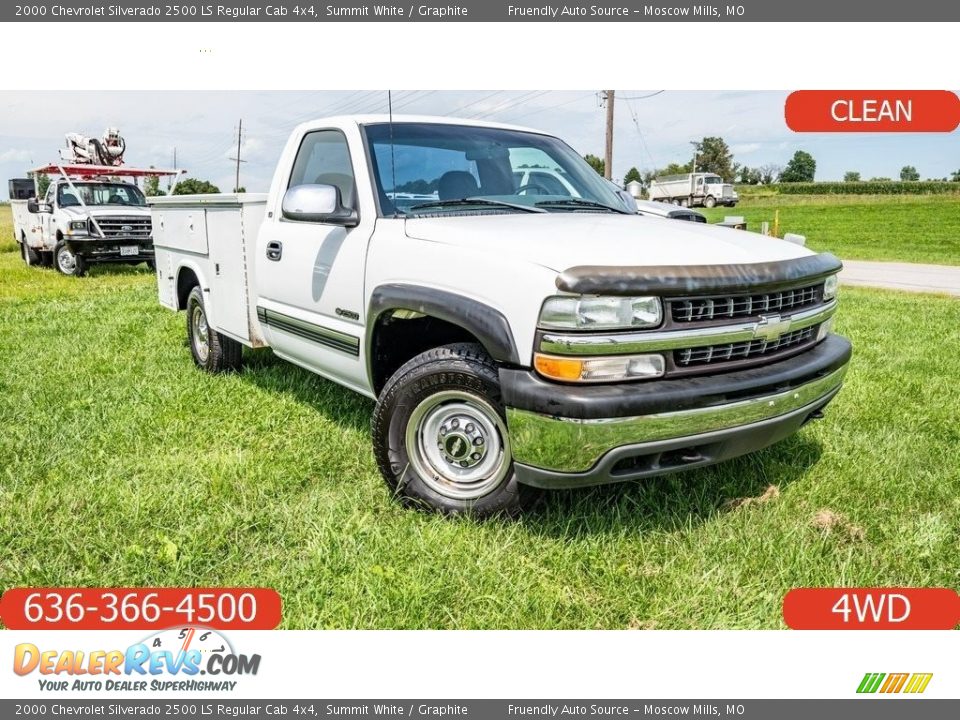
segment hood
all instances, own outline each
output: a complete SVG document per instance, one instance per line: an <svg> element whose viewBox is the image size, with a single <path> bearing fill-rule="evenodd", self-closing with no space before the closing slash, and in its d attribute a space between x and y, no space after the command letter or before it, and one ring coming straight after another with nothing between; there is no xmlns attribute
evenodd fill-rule
<svg viewBox="0 0 960 720"><path fill-rule="evenodd" d="M525 260L559 272L575 266L672 266L768 263L813 255L811 251L801 246L755 233L701 224L640 215L615 215L588 213L563 213L479 215L434 218L413 218L405 220L405 232L409 237L427 241L461 246Z"/></svg>
<svg viewBox="0 0 960 720"><path fill-rule="evenodd" d="M90 208L85 208L81 206L76 206L62 207L57 210L72 218L81 219L91 216L98 218L103 217L149 217L150 213L149 207L122 206L118 205L111 205L107 206L97 206Z"/></svg>

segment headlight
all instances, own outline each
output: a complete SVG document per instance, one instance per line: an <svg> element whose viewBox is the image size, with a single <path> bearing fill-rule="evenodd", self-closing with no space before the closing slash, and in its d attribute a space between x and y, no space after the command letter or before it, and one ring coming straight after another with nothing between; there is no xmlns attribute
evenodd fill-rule
<svg viewBox="0 0 960 720"><path fill-rule="evenodd" d="M562 357L535 353L534 366L541 375L549 379L567 382L609 382L658 377L664 375L665 363L662 355L657 354L584 358Z"/></svg>
<svg viewBox="0 0 960 720"><path fill-rule="evenodd" d="M824 301L832 300L837 296L839 281L837 273L829 276L825 279L823 291L823 297Z"/></svg>
<svg viewBox="0 0 960 720"><path fill-rule="evenodd" d="M552 329L592 330L644 328L658 326L662 318L661 302L658 297L555 296L547 299L542 308L540 318L540 327Z"/></svg>
<svg viewBox="0 0 960 720"><path fill-rule="evenodd" d="M86 230L87 226L87 221L71 221L68 227L72 230Z"/></svg>

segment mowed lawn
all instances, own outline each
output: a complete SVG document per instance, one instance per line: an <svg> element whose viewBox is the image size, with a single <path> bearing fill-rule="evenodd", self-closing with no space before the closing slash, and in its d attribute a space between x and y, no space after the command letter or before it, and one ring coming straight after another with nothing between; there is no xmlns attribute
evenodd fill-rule
<svg viewBox="0 0 960 720"><path fill-rule="evenodd" d="M374 467L368 428L373 403L265 354L249 355L243 373L213 378L195 370L184 342L184 318L157 306L153 276L142 269L94 269L86 279L66 279L49 270L24 267L11 241L7 210L2 210L0 255L0 586L271 586L283 595L285 628L779 628L783 593L794 586L960 586L960 309L951 298L844 289L838 329L855 343L855 358L846 387L822 420L772 449L713 468L635 484L545 494L531 512L516 521L449 520L402 509L392 502Z"/></svg>
<svg viewBox="0 0 960 720"><path fill-rule="evenodd" d="M960 265L960 194L917 196L835 196L825 195L750 197L734 208L701 209L713 223L729 215L744 216L750 229L759 232L763 221L769 221L772 232L776 213L779 209L780 233L788 232L806 235L808 247L821 251L828 251L847 259L880 260L955 265Z"/></svg>

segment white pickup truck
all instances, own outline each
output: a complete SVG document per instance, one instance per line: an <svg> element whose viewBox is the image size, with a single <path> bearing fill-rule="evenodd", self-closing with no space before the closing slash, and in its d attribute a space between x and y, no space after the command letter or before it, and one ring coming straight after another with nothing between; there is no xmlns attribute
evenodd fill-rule
<svg viewBox="0 0 960 720"><path fill-rule="evenodd" d="M817 416L841 388L852 348L847 340L831 333L841 263L833 256L751 233L637 215L626 210L613 190L563 141L538 131L471 121L410 117L350 116L316 120L297 126L282 153L269 194L232 194L151 198L161 304L186 312L189 346L196 365L213 372L240 368L243 347L270 347L279 356L376 400L372 424L373 450L391 492L406 502L450 513L508 513L520 507L519 485L560 488L645 478L713 463L777 443ZM519 169L535 165L561 172L570 186L542 185Z"/></svg>

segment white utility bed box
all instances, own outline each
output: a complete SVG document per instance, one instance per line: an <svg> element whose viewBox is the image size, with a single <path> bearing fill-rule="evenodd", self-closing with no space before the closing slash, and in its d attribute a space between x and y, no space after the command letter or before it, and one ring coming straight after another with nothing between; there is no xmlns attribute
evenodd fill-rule
<svg viewBox="0 0 960 720"><path fill-rule="evenodd" d="M253 261L258 233L264 217L268 196L264 193L222 194L163 196L147 198L151 208L160 302L170 309L178 309L177 267L193 267L198 278L206 279L207 285L202 287L207 307L208 322L218 331L252 347L264 346L265 342L250 295L255 265ZM208 302L211 296L216 296L216 303Z"/></svg>

